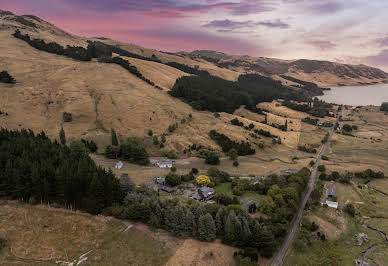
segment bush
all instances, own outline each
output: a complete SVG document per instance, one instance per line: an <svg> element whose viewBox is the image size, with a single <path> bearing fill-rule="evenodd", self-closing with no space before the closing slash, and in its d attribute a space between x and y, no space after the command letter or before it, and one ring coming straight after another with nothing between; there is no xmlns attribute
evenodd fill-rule
<svg viewBox="0 0 388 266"><path fill-rule="evenodd" d="M233 166L238 167L239 166L239 162L238 161L234 161L233 164Z"/></svg>
<svg viewBox="0 0 388 266"><path fill-rule="evenodd" d="M238 156L238 155L237 151L233 148L228 151L228 155L231 161L232 160L236 160Z"/></svg>
<svg viewBox="0 0 388 266"><path fill-rule="evenodd" d="M196 178L196 183L199 185L207 186L211 182L209 177L204 175L201 175Z"/></svg>
<svg viewBox="0 0 388 266"><path fill-rule="evenodd" d="M318 167L318 171L322 173L323 173L327 170L326 169L324 165L319 165Z"/></svg>
<svg viewBox="0 0 388 266"><path fill-rule="evenodd" d="M73 118L72 119L72 114L67 112L64 112L63 115L63 121L66 122L72 122Z"/></svg>
<svg viewBox="0 0 388 266"><path fill-rule="evenodd" d="M219 155L216 151L212 151L208 150L204 155L205 159L205 163L207 164L214 165L218 165L220 162Z"/></svg>
<svg viewBox="0 0 388 266"><path fill-rule="evenodd" d="M155 145L159 145L159 141L157 136L154 136L153 139L153 144Z"/></svg>
<svg viewBox="0 0 388 266"><path fill-rule="evenodd" d="M166 176L165 180L166 184L170 186L174 186L173 187L181 184L182 182L181 176L175 174L171 172Z"/></svg>
<svg viewBox="0 0 388 266"><path fill-rule="evenodd" d="M148 136L153 136L153 132L150 128L148 131Z"/></svg>
<svg viewBox="0 0 388 266"><path fill-rule="evenodd" d="M355 208L353 204L350 203L348 204L344 207L344 211L350 215L350 216L354 217L355 215Z"/></svg>
<svg viewBox="0 0 388 266"><path fill-rule="evenodd" d="M195 175L199 173L197 172L199 172L197 168L192 168L191 173Z"/></svg>
<svg viewBox="0 0 388 266"><path fill-rule="evenodd" d="M162 154L164 155L164 156L170 159L176 159L178 158L177 154L175 150L171 150Z"/></svg>
<svg viewBox="0 0 388 266"><path fill-rule="evenodd" d="M171 167L171 172L174 172L174 174L177 170L178 169L174 166Z"/></svg>

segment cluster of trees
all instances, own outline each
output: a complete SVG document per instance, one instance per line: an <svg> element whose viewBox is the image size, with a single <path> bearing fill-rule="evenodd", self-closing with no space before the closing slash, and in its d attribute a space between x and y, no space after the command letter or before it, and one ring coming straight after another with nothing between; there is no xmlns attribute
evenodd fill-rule
<svg viewBox="0 0 388 266"><path fill-rule="evenodd" d="M157 193L144 186L136 188L132 188L128 193L122 205L116 205L104 210L104 215L112 215L118 218L127 219L148 223L151 227L162 228L178 236L185 237L193 237L202 241L212 241L219 236L225 244L240 247L250 247L259 251L262 256L271 257L277 248L279 242L277 238L284 236L283 231L280 235L277 226L266 220L257 220L252 218L241 209L235 209L214 204L206 205L201 205L195 202L191 202L187 205L180 204L178 200L162 200L158 197Z"/></svg>
<svg viewBox="0 0 388 266"><path fill-rule="evenodd" d="M144 77L138 70L135 66L131 65L129 61L124 59L120 57L102 57L98 59L98 62L103 63L112 63L117 64L129 71L132 74L141 79L152 86L159 88L159 86L155 85L155 83Z"/></svg>
<svg viewBox="0 0 388 266"><path fill-rule="evenodd" d="M188 73L194 75L202 75L207 76L205 75L210 75L208 71L202 70L200 70L198 66L193 67L175 62L169 62L165 64L167 65L180 70L186 73Z"/></svg>
<svg viewBox="0 0 388 266"><path fill-rule="evenodd" d="M255 154L255 150L251 147L250 143L242 141L243 142L237 142L232 140L225 135L214 130L211 130L209 133L210 138L213 140L222 148L223 152L227 153L228 152L232 149L236 150L238 155L241 156L250 155Z"/></svg>
<svg viewBox="0 0 388 266"><path fill-rule="evenodd" d="M346 184L350 184L350 182L353 178L357 178L364 179L366 184L367 183L369 182L373 179L380 179L385 177L384 173L380 171L376 172L370 169L360 172L347 172L341 175L338 171L334 171L330 173L326 173L326 168L322 165L320 165L318 169L321 173L319 177L319 179L329 181L338 181L341 183Z"/></svg>
<svg viewBox="0 0 388 266"><path fill-rule="evenodd" d="M206 110L214 112L223 112L232 113L242 105L245 105L248 110L256 109L257 103L282 98L282 99L305 100L307 96L291 88L284 86L278 81L262 76L255 74L247 74L240 76L236 82L226 80L209 75L193 76L187 76L177 79L175 84L169 93L173 96L182 99L194 108L198 110Z"/></svg>
<svg viewBox="0 0 388 266"><path fill-rule="evenodd" d="M196 155L199 158L205 159L205 163L212 165L217 165L220 163L219 154L218 152L210 148L201 148Z"/></svg>
<svg viewBox="0 0 388 266"><path fill-rule="evenodd" d="M318 125L319 119L309 118L311 117L306 117L302 119L302 122L310 124L316 126ZM320 125L323 127L333 127L333 123L325 121Z"/></svg>
<svg viewBox="0 0 388 266"><path fill-rule="evenodd" d="M115 132L112 136L112 145L107 146L105 152L105 157L112 159L116 159L118 158L131 163L142 165L148 165L150 161L149 160L149 156L147 152L138 138L134 137L129 137L126 142L122 143L118 145L117 137L115 137Z"/></svg>
<svg viewBox="0 0 388 266"><path fill-rule="evenodd" d="M308 104L302 104L290 101L285 101L281 104L291 109L298 111L305 112L313 116L322 118L330 115L330 111L332 108L332 104L328 103L325 102L315 97L312 102L310 98L308 101Z"/></svg>
<svg viewBox="0 0 388 266"><path fill-rule="evenodd" d="M4 71L0 72L0 82L5 83L13 84L17 82L15 80L7 71Z"/></svg>
<svg viewBox="0 0 388 266"><path fill-rule="evenodd" d="M38 27L36 25L36 24L28 20L27 20L22 16L15 16L14 19L15 21L20 23L26 26L34 28Z"/></svg>
<svg viewBox="0 0 388 266"><path fill-rule="evenodd" d="M261 135L267 137L274 138L278 138L278 136L272 134L268 131L261 129L255 129L254 132L259 135Z"/></svg>
<svg viewBox="0 0 388 266"><path fill-rule="evenodd" d="M52 142L43 132L37 135L30 131L10 131L3 128L0 132L0 196L12 199L20 199L33 204L41 202L48 203L57 203L70 208L85 210L94 214L100 213L103 209L115 203L120 203L124 196L120 188L119 183L112 172L96 166L94 162L88 155L88 151L81 141L72 142L69 148L56 142Z"/></svg>
<svg viewBox="0 0 388 266"><path fill-rule="evenodd" d="M358 126L354 125L344 124L342 128L343 130L344 131L348 133L350 133L354 130L357 130L358 128Z"/></svg>
<svg viewBox="0 0 388 266"><path fill-rule="evenodd" d="M326 237L324 233L319 231L319 227L315 222L311 222L308 218L304 217L302 220L300 230L299 230L295 239L293 243L293 247L299 252L303 251L307 248L313 246L317 243L321 241L325 241Z"/></svg>
<svg viewBox="0 0 388 266"><path fill-rule="evenodd" d="M90 140L81 139L82 142L88 150L92 153L96 153L98 149L97 144L92 140L88 141Z"/></svg>
<svg viewBox="0 0 388 266"><path fill-rule="evenodd" d="M171 172L166 175L165 180L166 184L173 187L180 185L183 182L188 182L194 180L194 173L192 172L189 173L184 175L180 175L173 173L175 172Z"/></svg>
<svg viewBox="0 0 388 266"><path fill-rule="evenodd" d="M236 118L235 118L230 121L232 125L243 127L244 127L244 123L240 121Z"/></svg>
<svg viewBox="0 0 388 266"><path fill-rule="evenodd" d="M299 145L298 148L299 151L303 151L303 152L316 154L317 153L317 149L310 147L309 147L306 145L302 146L304 145Z"/></svg>

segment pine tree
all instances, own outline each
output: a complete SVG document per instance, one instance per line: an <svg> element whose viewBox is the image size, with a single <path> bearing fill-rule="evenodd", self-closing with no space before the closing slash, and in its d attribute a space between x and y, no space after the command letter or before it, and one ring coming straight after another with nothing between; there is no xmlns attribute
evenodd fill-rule
<svg viewBox="0 0 388 266"><path fill-rule="evenodd" d="M196 236L197 232L197 228L194 215L193 214L190 210L186 210L185 222L187 231L188 232L188 236Z"/></svg>
<svg viewBox="0 0 388 266"><path fill-rule="evenodd" d="M118 146L118 139L115 131L112 127L111 132L111 144L114 146Z"/></svg>
<svg viewBox="0 0 388 266"><path fill-rule="evenodd" d="M104 187L101 183L97 175L93 177L88 193L87 206L88 213L89 212L93 214L97 214L105 207L104 204Z"/></svg>
<svg viewBox="0 0 388 266"><path fill-rule="evenodd" d="M219 208L219 210L217 212L215 219L217 235L223 235L224 233L225 221L226 217L226 212L224 208Z"/></svg>
<svg viewBox="0 0 388 266"><path fill-rule="evenodd" d="M215 223L211 214L207 213L206 215L203 215L199 218L198 223L198 239L202 241L210 242L214 240L216 237L216 228Z"/></svg>
<svg viewBox="0 0 388 266"><path fill-rule="evenodd" d="M226 243L231 244L233 245L239 238L242 230L241 229L241 224L239 220L237 218L234 212L235 211L231 211L228 216L227 221L226 219L224 239Z"/></svg>
<svg viewBox="0 0 388 266"><path fill-rule="evenodd" d="M285 131L287 131L288 127L288 121L286 119L285 124Z"/></svg>
<svg viewBox="0 0 388 266"><path fill-rule="evenodd" d="M65 133L63 128L62 126L59 134L60 140L62 145L66 145L66 138Z"/></svg>

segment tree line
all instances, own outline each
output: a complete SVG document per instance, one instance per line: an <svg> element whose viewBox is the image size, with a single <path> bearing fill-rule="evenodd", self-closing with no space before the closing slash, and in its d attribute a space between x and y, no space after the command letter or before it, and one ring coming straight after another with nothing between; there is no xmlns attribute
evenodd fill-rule
<svg viewBox="0 0 388 266"><path fill-rule="evenodd" d="M228 137L225 135L214 130L209 131L209 137L217 143L222 149L224 153L228 153L231 149L235 149L236 150L238 155L241 156L250 155L255 154L255 150L251 147L250 143L242 141L243 142L237 142L232 140Z"/></svg>
<svg viewBox="0 0 388 266"><path fill-rule="evenodd" d="M162 89L153 82L146 78L140 73L136 67L132 65L126 60L119 57L112 57L112 48L100 42L88 42L88 46L87 48L76 46L69 46L69 45L65 48L57 43L53 42L47 43L43 40L39 39L31 39L28 34L23 35L19 30L16 30L13 35L15 37L19 39L23 40L36 49L59 55L63 55L79 61L91 61L92 58L98 58L98 62L103 63L113 63L117 64L121 66L137 77L141 79L152 86L153 86L159 89Z"/></svg>

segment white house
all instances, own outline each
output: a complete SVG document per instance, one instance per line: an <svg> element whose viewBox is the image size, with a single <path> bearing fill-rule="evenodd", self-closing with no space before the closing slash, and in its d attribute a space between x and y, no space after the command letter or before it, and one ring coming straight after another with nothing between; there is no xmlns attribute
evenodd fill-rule
<svg viewBox="0 0 388 266"><path fill-rule="evenodd" d="M117 169L121 169L123 166L123 162L119 161L120 162L116 163L115 168Z"/></svg>
<svg viewBox="0 0 388 266"><path fill-rule="evenodd" d="M160 168L171 168L172 166L172 161L170 160L161 160L163 161L159 161L154 164Z"/></svg>

